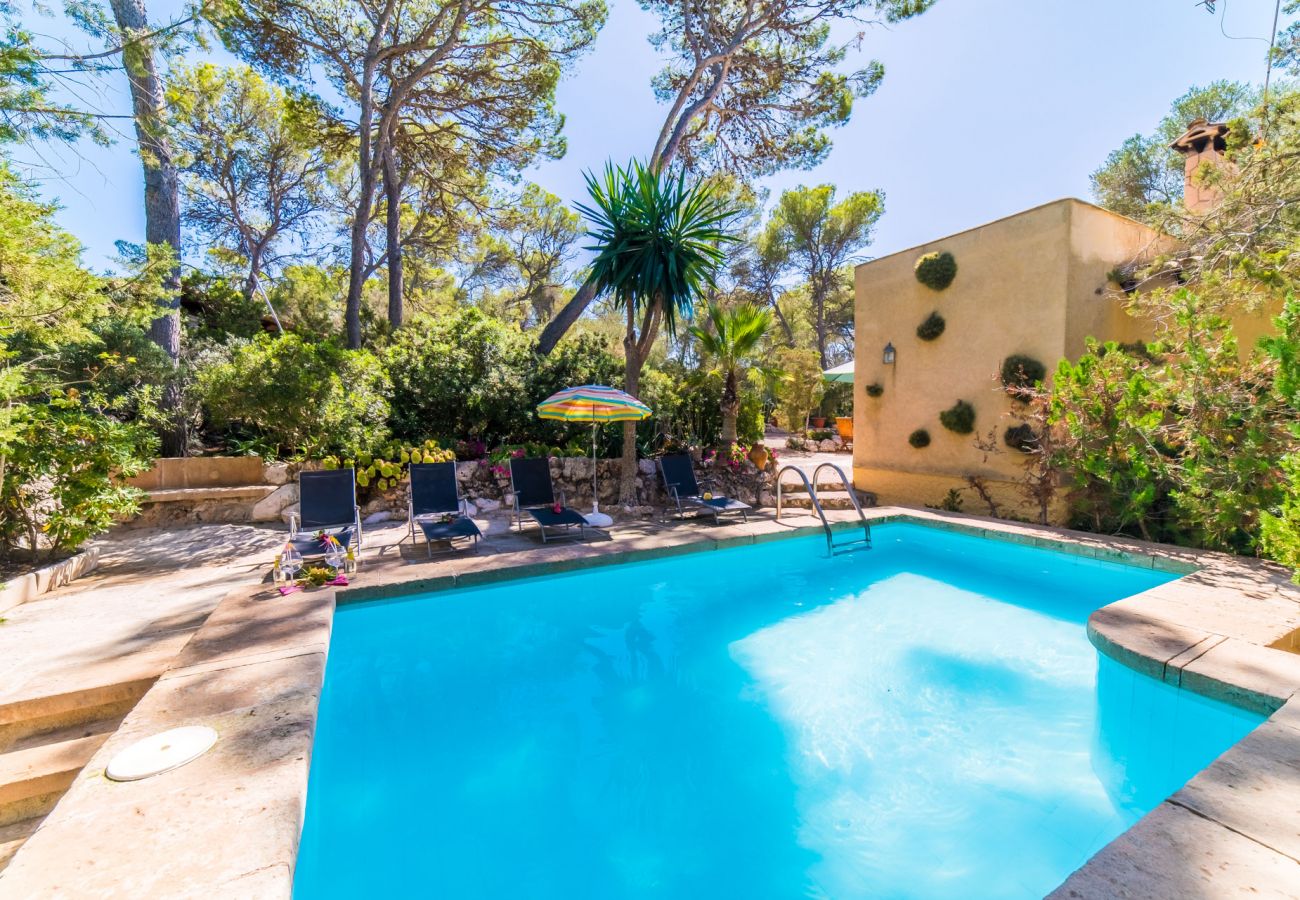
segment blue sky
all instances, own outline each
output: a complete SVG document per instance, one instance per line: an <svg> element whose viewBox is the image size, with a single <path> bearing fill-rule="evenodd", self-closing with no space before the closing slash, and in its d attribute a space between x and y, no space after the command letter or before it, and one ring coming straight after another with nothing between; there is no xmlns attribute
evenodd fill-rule
<svg viewBox="0 0 1300 900"><path fill-rule="evenodd" d="M861 56L885 63L885 81L875 96L858 102L851 123L833 132L834 151L816 170L782 173L761 182L774 192L799 184L833 183L842 192L879 188L886 193L886 210L869 255L882 255L1064 196L1088 197L1088 176L1128 134L1150 130L1175 98L1190 86L1218 79L1262 80L1273 0L1220 0L1215 16L1188 0L940 0L934 9L914 21L867 32ZM649 153L664 115L648 84L659 63L646 38L656 25L632 0L611 0L611 16L595 47L560 86L559 107L567 118L568 156L539 165L526 176L571 203L583 195L582 170ZM79 154L47 146L41 153L59 175L43 174L43 192L64 204L60 221L85 243L87 263L106 267L116 240L141 241L143 230L139 165L128 135L111 148L80 147ZM120 112L129 111L122 86L108 87L106 101ZM159 19L172 3L151 5ZM1265 40L1229 39L1223 32Z"/></svg>

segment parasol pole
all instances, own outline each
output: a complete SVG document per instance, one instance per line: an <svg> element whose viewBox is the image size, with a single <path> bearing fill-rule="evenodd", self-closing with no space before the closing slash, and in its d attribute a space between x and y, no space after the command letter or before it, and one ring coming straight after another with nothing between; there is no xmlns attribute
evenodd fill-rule
<svg viewBox="0 0 1300 900"><path fill-rule="evenodd" d="M599 424L595 417L595 404L593 401L592 408L593 412L592 431L592 457L591 455L592 469L593 503L593 513L599 513L597 487L597 462L596 453L597 437Z"/></svg>

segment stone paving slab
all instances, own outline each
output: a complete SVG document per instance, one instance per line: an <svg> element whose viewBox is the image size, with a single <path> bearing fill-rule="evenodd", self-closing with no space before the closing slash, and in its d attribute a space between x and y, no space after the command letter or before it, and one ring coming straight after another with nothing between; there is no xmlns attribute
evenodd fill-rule
<svg viewBox="0 0 1300 900"><path fill-rule="evenodd" d="M1170 801L1300 862L1300 732L1283 724L1265 722L1173 796ZM1300 890L1300 881L1294 886Z"/></svg>
<svg viewBox="0 0 1300 900"><path fill-rule="evenodd" d="M1047 897L1052 900L1217 900L1237 897L1275 900L1300 897L1300 863L1180 806L1165 802L1112 842Z"/></svg>

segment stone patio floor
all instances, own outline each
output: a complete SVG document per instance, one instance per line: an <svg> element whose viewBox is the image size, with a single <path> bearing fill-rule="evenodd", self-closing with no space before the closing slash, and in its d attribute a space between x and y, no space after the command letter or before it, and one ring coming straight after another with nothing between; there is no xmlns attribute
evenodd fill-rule
<svg viewBox="0 0 1300 900"><path fill-rule="evenodd" d="M362 570L349 588L279 596L258 580L284 532L237 528L218 541L205 529L133 538L107 551L102 571L16 613L0 629L0 680L18 671L26 692L68 683L78 672L142 657L163 673L0 877L0 897L290 897L313 735L335 602L380 597L779 538L802 530L816 535L815 520L805 516L777 522L764 513L746 524L628 522L602 541L541 546L532 537L507 533L504 519L492 519L481 551L427 561L423 548L403 543L404 522L369 530ZM870 512L875 520L904 517L940 527L1093 556L1199 573L1097 611L1089 631L1101 650L1152 675L1273 715L1268 722L1100 853L1053 894L1058 897L1300 897L1300 698L1300 655L1266 647L1300 626L1300 593L1276 567L1209 554L930 511L883 509ZM202 722L222 735L214 750L187 766L146 781L122 785L102 777L108 758L137 739L170 727ZM851 513L831 516L847 525Z"/></svg>

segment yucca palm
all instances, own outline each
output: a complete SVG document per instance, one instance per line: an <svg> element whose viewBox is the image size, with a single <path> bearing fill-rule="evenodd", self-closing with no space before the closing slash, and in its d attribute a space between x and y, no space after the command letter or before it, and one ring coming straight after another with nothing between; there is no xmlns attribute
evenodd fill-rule
<svg viewBox="0 0 1300 900"><path fill-rule="evenodd" d="M599 179L589 172L585 176L592 205L577 205L592 227L586 234L596 242L587 248L595 253L588 281L597 295L609 295L626 316L625 351L625 391L636 397L641 369L662 326L674 335L678 319L690 319L695 301L713 286L717 271L724 261L722 243L735 240L726 227L737 211L704 183L688 184L683 174L671 175L635 161L626 168L609 163ZM624 424L623 463L619 502L626 506L635 504L636 452L635 423Z"/></svg>
<svg viewBox="0 0 1300 900"><path fill-rule="evenodd" d="M713 302L707 307L707 326L692 326L689 331L698 340L702 354L716 361L724 376L724 387L720 405L722 420L721 442L728 447L737 438L737 421L740 404L739 383L742 369L752 363L755 354L771 327L773 319L771 311L746 303L725 310Z"/></svg>

